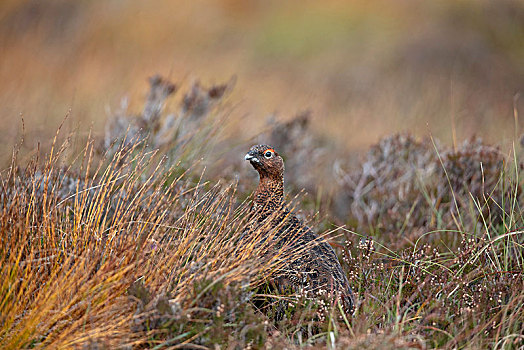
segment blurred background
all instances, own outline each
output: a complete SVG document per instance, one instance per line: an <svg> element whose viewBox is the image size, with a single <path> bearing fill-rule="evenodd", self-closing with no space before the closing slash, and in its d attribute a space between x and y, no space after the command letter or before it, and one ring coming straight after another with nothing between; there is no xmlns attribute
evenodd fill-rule
<svg viewBox="0 0 524 350"><path fill-rule="evenodd" d="M22 133L21 114L25 125L25 149L33 149L40 141L44 148L67 113L66 129L86 135L92 126L94 134L101 134L111 109L118 107L122 98L128 95L131 109L142 103L148 90L147 78L158 73L179 84L189 84L198 78L205 86L237 79L228 100L231 117L228 127L239 143L248 143L264 127L267 116L276 113L283 121L308 108L312 113L311 127L320 135L336 142L350 151L362 151L385 135L407 130L418 136L432 135L451 145L454 133L459 140L475 135L498 144L510 143L521 131L515 116L524 106L524 97L517 95L524 87L524 1L412 1L408 0L346 1L273 1L269 0L173 1L2 0L0 6L0 160L4 166L10 157L10 150Z"/></svg>

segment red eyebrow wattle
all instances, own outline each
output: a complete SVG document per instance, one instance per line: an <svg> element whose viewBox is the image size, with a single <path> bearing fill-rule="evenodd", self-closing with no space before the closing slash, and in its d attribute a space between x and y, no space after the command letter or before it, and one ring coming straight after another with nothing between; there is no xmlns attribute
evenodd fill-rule
<svg viewBox="0 0 524 350"><path fill-rule="evenodd" d="M262 153L265 153L269 151L273 152L274 153L275 152L274 149L267 149Z"/></svg>

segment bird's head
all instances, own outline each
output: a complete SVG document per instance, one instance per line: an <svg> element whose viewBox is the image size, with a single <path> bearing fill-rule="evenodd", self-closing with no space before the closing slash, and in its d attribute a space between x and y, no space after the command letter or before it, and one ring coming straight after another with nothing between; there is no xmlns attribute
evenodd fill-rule
<svg viewBox="0 0 524 350"><path fill-rule="evenodd" d="M284 169L284 162L282 158L271 146L265 145L254 145L245 156L245 160L250 161L251 165L257 170L261 178L266 176L272 178L279 179L283 177Z"/></svg>

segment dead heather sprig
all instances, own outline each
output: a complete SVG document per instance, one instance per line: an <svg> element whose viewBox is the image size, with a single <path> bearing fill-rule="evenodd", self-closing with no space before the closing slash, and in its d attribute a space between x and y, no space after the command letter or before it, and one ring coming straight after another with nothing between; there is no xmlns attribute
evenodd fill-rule
<svg viewBox="0 0 524 350"><path fill-rule="evenodd" d="M193 82L176 107L169 103L178 91L178 86L157 74L149 79L150 89L144 104L142 112L135 114L129 111L128 100L124 98L118 110L109 113L109 120L106 124L104 139L98 146L98 152L111 156L118 150L121 143L128 147L137 141L147 141L144 146L151 151L156 150L166 157L169 165L183 163L187 166L193 164L195 160L204 158L207 153L216 143L223 124L228 115L229 109L224 107L225 100L235 83L234 78L223 84L204 87L197 81Z"/></svg>
<svg viewBox="0 0 524 350"><path fill-rule="evenodd" d="M355 226L370 231L405 236L409 239L415 239L425 232L432 230L452 230L467 231L478 230L483 224L483 218L491 225L497 225L503 222L505 213L514 212L515 205L520 203L520 187L517 181L511 181L512 161L497 148L490 146L475 138L465 141L457 150L447 149L434 140L426 139L420 141L409 135L399 134L382 139L379 143L371 148L361 166L351 171L347 171L337 168L338 178L343 189L334 198L335 206L341 212L353 218Z"/></svg>

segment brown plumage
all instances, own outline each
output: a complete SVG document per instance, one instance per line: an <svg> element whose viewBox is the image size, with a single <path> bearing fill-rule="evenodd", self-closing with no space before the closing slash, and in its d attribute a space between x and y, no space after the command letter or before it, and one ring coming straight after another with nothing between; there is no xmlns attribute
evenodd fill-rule
<svg viewBox="0 0 524 350"><path fill-rule="evenodd" d="M335 253L327 242L316 235L287 209L284 200L284 163L282 157L269 145L258 145L252 147L245 157L257 171L260 177L259 184L254 194L252 213L260 223L271 216L271 226L279 228L280 236L275 237L277 248L285 245L293 250L300 251L298 256L291 258L287 266L285 266L283 275L275 281L280 291L291 289L295 291L303 290L308 294L328 294L336 298L340 297L347 313L351 314L354 304L353 293Z"/></svg>

